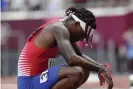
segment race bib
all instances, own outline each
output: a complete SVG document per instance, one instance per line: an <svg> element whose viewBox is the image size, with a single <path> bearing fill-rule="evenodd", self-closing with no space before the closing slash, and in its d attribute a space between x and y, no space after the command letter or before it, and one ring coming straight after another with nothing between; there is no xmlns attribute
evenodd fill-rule
<svg viewBox="0 0 133 89"><path fill-rule="evenodd" d="M43 83L47 81L48 79L48 70L44 71L40 76L40 83Z"/></svg>

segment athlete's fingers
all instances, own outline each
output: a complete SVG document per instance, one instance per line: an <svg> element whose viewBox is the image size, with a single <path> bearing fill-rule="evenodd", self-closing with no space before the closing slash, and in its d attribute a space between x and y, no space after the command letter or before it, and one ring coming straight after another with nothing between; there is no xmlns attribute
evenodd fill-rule
<svg viewBox="0 0 133 89"><path fill-rule="evenodd" d="M111 77L109 80L109 84L108 89L112 89L113 87L113 82Z"/></svg>
<svg viewBox="0 0 133 89"><path fill-rule="evenodd" d="M105 81L103 77L101 76L99 76L100 84L101 86L105 84Z"/></svg>
<svg viewBox="0 0 133 89"><path fill-rule="evenodd" d="M101 76L98 76L100 81L100 86L102 86L102 80Z"/></svg>
<svg viewBox="0 0 133 89"><path fill-rule="evenodd" d="M106 84L105 83L105 81L103 77L101 77L102 79L102 85Z"/></svg>

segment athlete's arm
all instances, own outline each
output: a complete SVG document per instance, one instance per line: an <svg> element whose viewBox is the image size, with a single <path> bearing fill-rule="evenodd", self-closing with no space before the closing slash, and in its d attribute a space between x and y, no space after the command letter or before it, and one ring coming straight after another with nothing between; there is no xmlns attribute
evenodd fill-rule
<svg viewBox="0 0 133 89"><path fill-rule="evenodd" d="M76 54L81 52L76 52L71 42L70 41L70 34L66 27L63 25L60 26L54 26L53 31L53 33L55 37L58 47L61 53L67 62L70 66L80 66L86 69L88 69L88 71L93 71L98 72L98 74L100 81L100 85L102 85L106 82L105 81L107 82L109 86L108 85L108 89L112 89L113 85L113 83L112 79L105 66L96 64L92 62L92 59L91 62L87 60L84 59L81 55L81 54L78 55Z"/></svg>
<svg viewBox="0 0 133 89"><path fill-rule="evenodd" d="M81 52L77 46L76 43L72 43L72 45L74 49L76 52L76 54L82 57L88 61L98 66L101 65L101 64L95 61L91 58L86 55L81 53Z"/></svg>
<svg viewBox="0 0 133 89"><path fill-rule="evenodd" d="M89 57L81 53L79 49L75 43L72 43L72 45L76 52L76 54L82 57L91 63L98 66L100 65L102 65L100 66L104 68L101 68L99 72L98 71L98 76L100 80L100 85L102 85L106 82L105 81L107 82L109 86L108 85L108 89L112 89L113 85L113 82L111 77L106 67L105 67L101 64L100 64Z"/></svg>
<svg viewBox="0 0 133 89"><path fill-rule="evenodd" d="M82 66L82 67L91 71L93 71L98 72L100 68L100 66L86 60L82 57L76 54L76 52L73 47L70 41L70 34L66 27L63 25L59 26L54 26L53 31L53 33L57 42L58 47L61 53L67 62L70 66Z"/></svg>

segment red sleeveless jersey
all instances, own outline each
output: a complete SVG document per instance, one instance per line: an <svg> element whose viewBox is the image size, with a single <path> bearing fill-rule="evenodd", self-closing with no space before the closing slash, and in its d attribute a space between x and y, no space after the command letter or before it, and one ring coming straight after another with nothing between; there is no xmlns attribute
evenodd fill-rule
<svg viewBox="0 0 133 89"><path fill-rule="evenodd" d="M38 33L42 30L49 24L53 22L59 22L59 19L55 19L57 20L52 20L45 24L41 26L31 34L27 40L27 41L24 47L21 52L18 63L18 76L32 76L37 75L41 73L47 69L48 68L48 64L49 60L58 56L58 49L56 48L50 48L46 50L47 49L40 48L34 44L34 40Z"/></svg>

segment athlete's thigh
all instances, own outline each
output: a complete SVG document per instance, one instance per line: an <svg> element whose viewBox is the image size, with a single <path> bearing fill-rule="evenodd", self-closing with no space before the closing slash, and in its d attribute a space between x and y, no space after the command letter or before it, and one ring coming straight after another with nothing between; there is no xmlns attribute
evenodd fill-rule
<svg viewBox="0 0 133 89"><path fill-rule="evenodd" d="M67 65L57 65L59 66L54 66L43 72L39 75L35 77L34 77L33 81L34 87L33 89L51 89L56 83L62 79L77 73L77 72L81 72L82 70L82 68L78 67L71 67Z"/></svg>
<svg viewBox="0 0 133 89"><path fill-rule="evenodd" d="M54 66L46 70L39 75L34 77L33 82L33 89L51 89L54 84L58 81L58 74L59 70L62 65L57 65L59 66Z"/></svg>

